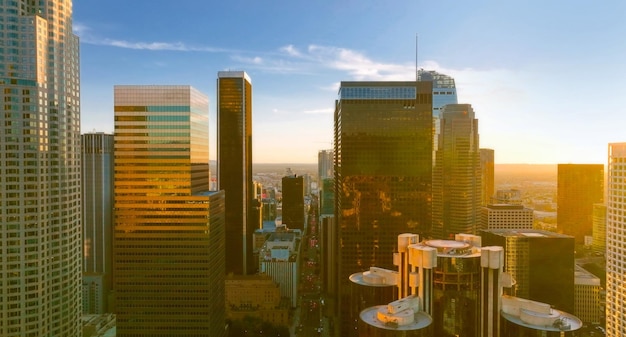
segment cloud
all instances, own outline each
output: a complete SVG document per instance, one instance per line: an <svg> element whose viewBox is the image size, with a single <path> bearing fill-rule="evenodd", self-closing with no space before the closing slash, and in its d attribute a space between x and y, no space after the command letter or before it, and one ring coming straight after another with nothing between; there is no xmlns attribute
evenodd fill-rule
<svg viewBox="0 0 626 337"><path fill-rule="evenodd" d="M181 42L166 42L156 41L150 42L119 40L121 39L102 38L92 33L91 28L81 23L73 22L73 32L80 37L80 41L87 44L137 50L160 51L172 51L195 52L226 53L236 51L227 49L208 46L197 46L191 45Z"/></svg>
<svg viewBox="0 0 626 337"><path fill-rule="evenodd" d="M284 52L290 56L295 57L300 57L302 56L301 52L296 49L293 45L288 45L281 48L280 49L281 52Z"/></svg>
<svg viewBox="0 0 626 337"><path fill-rule="evenodd" d="M244 57L239 55L236 55L232 56L232 59L239 62L250 64L261 65L264 63L262 58L258 56L254 57Z"/></svg>
<svg viewBox="0 0 626 337"><path fill-rule="evenodd" d="M335 111L331 108L324 108L320 109L317 109L304 111L305 114L330 114L334 112Z"/></svg>

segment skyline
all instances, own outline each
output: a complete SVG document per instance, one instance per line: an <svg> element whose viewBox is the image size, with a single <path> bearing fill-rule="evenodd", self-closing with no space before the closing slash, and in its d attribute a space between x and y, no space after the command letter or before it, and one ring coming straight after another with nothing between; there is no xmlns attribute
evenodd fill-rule
<svg viewBox="0 0 626 337"><path fill-rule="evenodd" d="M253 163L316 163L318 150L332 148L333 110L340 81L377 80L414 80L416 67L451 75L456 80L459 103L472 104L479 122L480 147L495 149L495 164L512 163L554 164L559 163L606 163L608 143L626 141L620 131L626 117L619 114L619 103L614 94L624 87L626 46L617 43L626 32L626 23L621 17L626 4L616 1L598 4L575 2L507 4L487 1L460 3L448 1L433 3L425 2L323 1L314 4L279 1L268 4L234 1L214 3L152 1L144 5L128 6L118 0L74 4L74 30L81 40L82 132L113 132L113 86L143 84L168 85L190 85L209 97L211 159L216 159L216 84L218 70L240 70L249 73L253 87ZM420 39L416 56L416 34Z"/></svg>

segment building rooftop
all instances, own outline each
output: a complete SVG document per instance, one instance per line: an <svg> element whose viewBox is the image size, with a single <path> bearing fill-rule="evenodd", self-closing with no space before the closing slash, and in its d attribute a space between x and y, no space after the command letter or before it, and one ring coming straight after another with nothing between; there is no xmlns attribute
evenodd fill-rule
<svg viewBox="0 0 626 337"><path fill-rule="evenodd" d="M543 230L529 229L489 229L484 231L507 237L533 237L556 238L574 238L568 235Z"/></svg>

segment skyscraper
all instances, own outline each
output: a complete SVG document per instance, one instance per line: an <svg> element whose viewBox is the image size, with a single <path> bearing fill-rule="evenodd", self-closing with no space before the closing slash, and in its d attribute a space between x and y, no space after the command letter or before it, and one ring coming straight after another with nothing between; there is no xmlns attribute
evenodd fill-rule
<svg viewBox="0 0 626 337"><path fill-rule="evenodd" d="M373 266L393 269L392 254L395 250L398 235L406 232L429 233L431 217L432 134L432 82L341 82L334 118L335 170L335 190L337 243L338 289L338 302L341 336L350 336L356 333L354 326L359 318L347 317L351 299L349 276Z"/></svg>
<svg viewBox="0 0 626 337"><path fill-rule="evenodd" d="M479 148L480 154L481 184L481 205L485 206L491 203L491 199L494 195L495 190L494 187L494 172L495 166L494 153L494 149Z"/></svg>
<svg viewBox="0 0 626 337"><path fill-rule="evenodd" d="M570 236L547 231L528 229L493 229L480 231L483 246L499 246L504 248L505 256L504 270L509 273L516 282L515 288L517 297L546 303L558 309L571 313L575 311L574 296L574 238Z"/></svg>
<svg viewBox="0 0 626 337"><path fill-rule="evenodd" d="M436 238L449 238L458 233L475 234L478 220L481 201L481 178L479 148L478 123L471 105L467 104L449 104L444 107L441 122L441 133L438 140L439 145L433 175L432 197L433 209L432 213L433 221L432 235Z"/></svg>
<svg viewBox="0 0 626 337"><path fill-rule="evenodd" d="M189 86L139 86L115 86L115 134L114 138L115 158L114 191L115 218L113 274L118 336L224 336L224 192L209 192L208 97Z"/></svg>
<svg viewBox="0 0 626 337"><path fill-rule="evenodd" d="M113 207L113 155L114 138L113 134L97 133L82 134L82 170L83 232L83 313L100 314L107 312L107 300L111 284L112 257Z"/></svg>
<svg viewBox="0 0 626 337"><path fill-rule="evenodd" d="M436 159L436 154L438 147L438 142L437 140L441 131L440 124L441 114L445 105L450 104L458 104L457 93L454 78L444 74L439 73L435 71L427 71L421 68L418 72L418 81L425 81L432 82L432 87L433 101L432 106L433 128L433 165L435 165Z"/></svg>
<svg viewBox="0 0 626 337"><path fill-rule="evenodd" d="M282 223L287 225L287 228L304 230L305 215L304 196L304 181L303 176L286 176L282 178Z"/></svg>
<svg viewBox="0 0 626 337"><path fill-rule="evenodd" d="M226 257L226 273L245 274L254 270L254 262L252 258L252 239L255 228L248 217L254 195L252 177L252 87L250 77L243 71L218 71L217 88L217 168L218 189L225 191L226 199L226 246L228 250Z"/></svg>
<svg viewBox="0 0 626 337"><path fill-rule="evenodd" d="M0 235L3 245L0 257L0 336L81 336L82 257L81 226L81 200L79 60L79 39L72 32L72 1L51 0L47 1L3 1L0 5L0 23L2 30L0 37L0 75L3 122L0 165L2 180L0 187Z"/></svg>
<svg viewBox="0 0 626 337"><path fill-rule="evenodd" d="M334 153L332 149L328 150L320 150L318 153L318 181L321 185L322 180L326 178L332 178L334 175Z"/></svg>
<svg viewBox="0 0 626 337"><path fill-rule="evenodd" d="M604 201L604 164L558 164L557 193L557 229L562 233L574 236L577 242L584 243L584 236L592 236L593 210L593 205Z"/></svg>
<svg viewBox="0 0 626 337"><path fill-rule="evenodd" d="M626 205L623 200L626 192L626 143L611 143L608 147L608 164L606 214L606 319L606 337L617 337L626 336L626 247L624 243L626 239Z"/></svg>

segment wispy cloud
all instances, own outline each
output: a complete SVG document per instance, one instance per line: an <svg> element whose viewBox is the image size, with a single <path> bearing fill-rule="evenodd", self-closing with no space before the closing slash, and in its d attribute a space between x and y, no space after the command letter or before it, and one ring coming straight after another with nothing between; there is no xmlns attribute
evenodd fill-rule
<svg viewBox="0 0 626 337"><path fill-rule="evenodd" d="M82 43L94 45L107 46L127 49L155 51L171 51L194 52L227 53L236 51L218 47L190 45L183 42L169 42L155 41L151 42L123 40L119 39L103 38L93 34L91 28L84 24L75 22L73 24L73 32L79 36Z"/></svg>
<svg viewBox="0 0 626 337"><path fill-rule="evenodd" d="M334 112L333 109L329 108L324 108L320 109L317 109L304 111L305 114L329 114Z"/></svg>

